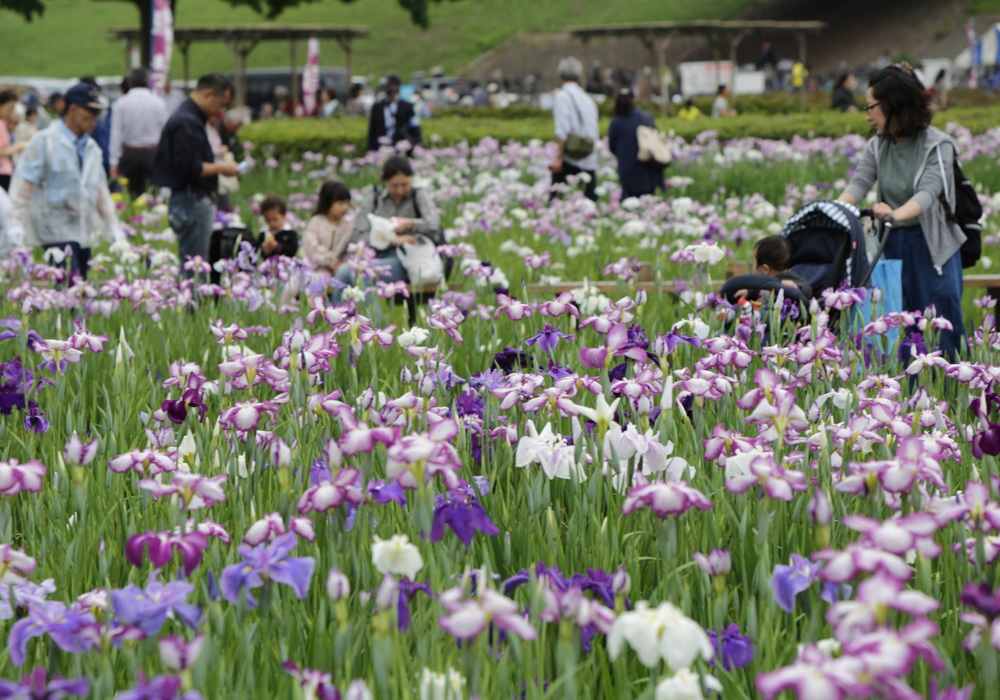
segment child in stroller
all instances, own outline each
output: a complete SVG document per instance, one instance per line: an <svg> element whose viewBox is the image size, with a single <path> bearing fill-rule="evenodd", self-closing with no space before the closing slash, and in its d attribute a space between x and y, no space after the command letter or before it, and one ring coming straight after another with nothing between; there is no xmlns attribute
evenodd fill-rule
<svg viewBox="0 0 1000 700"><path fill-rule="evenodd" d="M765 299L772 293L783 291L786 299L806 302L812 297L813 291L811 285L802 277L790 269L792 258L792 248L787 238L778 235L765 237L756 243L753 253L755 264L753 270L754 274L741 275L730 279L723 288L722 292L727 301L735 303Z"/></svg>
<svg viewBox="0 0 1000 700"><path fill-rule="evenodd" d="M785 290L785 299L797 299L807 306L810 299L821 295L824 290L831 288L836 289L845 284L851 287L870 287L870 273L875 261L869 262L866 250L864 228L860 216L870 216L870 210L861 210L845 203L823 200L806 204L790 217L783 227L781 236L764 238L761 242L767 241L765 252L773 245L769 239L777 238L785 240L789 257L766 260L758 259L759 248L755 248L756 272L763 272L762 262L774 276L758 274L737 276L727 280L720 295L732 303L738 301L736 295L740 290L764 289L772 291ZM795 275L796 288L784 285L778 275L790 282Z"/></svg>

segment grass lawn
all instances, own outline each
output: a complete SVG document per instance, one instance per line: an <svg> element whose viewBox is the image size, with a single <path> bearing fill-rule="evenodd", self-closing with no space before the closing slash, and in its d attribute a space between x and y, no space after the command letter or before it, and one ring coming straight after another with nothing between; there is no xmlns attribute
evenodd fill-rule
<svg viewBox="0 0 1000 700"><path fill-rule="evenodd" d="M357 42L354 69L359 74L423 70L439 64L452 72L517 31L556 31L570 25L598 25L616 22L683 20L727 17L753 0L544 0L454 0L431 6L431 29L424 31L412 25L407 14L395 0L358 0L347 5L337 0L317 0L282 13L279 22L366 25L372 28L371 38ZM120 75L125 60L121 46L106 40L106 27L138 25L138 14L132 3L86 0L45 0L46 15L29 23L10 11L0 9L0 44L3 48L0 74L70 77L86 74ZM264 23L263 18L247 8L234 9L223 0L180 0L177 7L177 25ZM232 54L219 43L195 44L191 50L192 74L232 70ZM290 62L289 46L281 41L259 45L249 57L250 67L283 66ZM334 41L321 42L321 65L343 66L344 54ZM174 75L180 77L181 65L178 56L172 66ZM305 46L299 49L299 61L305 62Z"/></svg>

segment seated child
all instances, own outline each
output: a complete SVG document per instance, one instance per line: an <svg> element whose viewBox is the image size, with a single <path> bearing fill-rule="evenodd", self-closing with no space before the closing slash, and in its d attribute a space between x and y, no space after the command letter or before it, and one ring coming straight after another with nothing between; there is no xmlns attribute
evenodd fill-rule
<svg viewBox="0 0 1000 700"><path fill-rule="evenodd" d="M341 181L327 180L320 188L317 205L304 231L303 257L311 261L315 274L332 276L345 261L347 248L353 235L353 225L345 219L350 210L351 200L350 190Z"/></svg>
<svg viewBox="0 0 1000 700"><path fill-rule="evenodd" d="M263 258L268 259L276 256L295 257L299 246L297 232L286 223L287 211L287 201L282 197L271 193L261 202L260 209L267 227L261 232L257 244Z"/></svg>
<svg viewBox="0 0 1000 700"><path fill-rule="evenodd" d="M730 302L737 303L743 300L755 301L770 292L784 291L786 298L807 302L812 296L812 286L799 275L789 270L792 252L789 242L783 236L769 236L758 241L754 248L754 274L740 275L727 280L721 293Z"/></svg>

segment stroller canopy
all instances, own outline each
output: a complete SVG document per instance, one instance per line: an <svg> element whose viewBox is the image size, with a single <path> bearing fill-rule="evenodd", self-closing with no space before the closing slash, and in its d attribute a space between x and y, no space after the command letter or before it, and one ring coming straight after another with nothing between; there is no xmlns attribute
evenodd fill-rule
<svg viewBox="0 0 1000 700"><path fill-rule="evenodd" d="M869 265L866 249L863 224L860 219L860 211L855 207L846 203L825 200L807 204L790 217L783 227L782 234L789 241L792 251L790 270L798 274L811 284L814 297L818 297L826 288L837 288L846 281L849 286L858 287L868 273Z"/></svg>

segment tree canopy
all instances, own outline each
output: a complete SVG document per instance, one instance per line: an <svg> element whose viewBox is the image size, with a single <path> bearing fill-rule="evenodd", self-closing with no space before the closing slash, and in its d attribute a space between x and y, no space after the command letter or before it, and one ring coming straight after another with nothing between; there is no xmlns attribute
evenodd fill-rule
<svg viewBox="0 0 1000 700"><path fill-rule="evenodd" d="M287 9L308 3L316 2L319 0L226 0L231 6L246 6L269 19L276 19ZM29 22L36 16L43 16L45 8L44 0L0 0L0 9L7 9L23 16ZM428 10L430 2L440 3L442 0L398 0L400 6L408 12L413 23L426 29L429 25L429 14ZM136 5L140 12L143 22L142 29L149 29L147 24L150 3L146 0L119 0ZM171 0L171 4L176 12L177 0ZM355 2L357 0L338 0L345 3Z"/></svg>
<svg viewBox="0 0 1000 700"><path fill-rule="evenodd" d="M225 0L234 7L246 6L270 20L276 19L286 10L303 4L316 2L320 0ZM143 64L149 65L151 58L151 38L152 20L150 0L97 0L127 2L136 6L140 16L140 27L142 31L142 48ZM12 11L22 16L28 21L44 16L45 0L0 0L0 8ZM443 0L398 0L399 5L408 12L413 23L423 28L429 27L429 2L439 3ZM171 8L176 13L179 0L170 0ZM350 3L357 0L339 0L339 2Z"/></svg>

